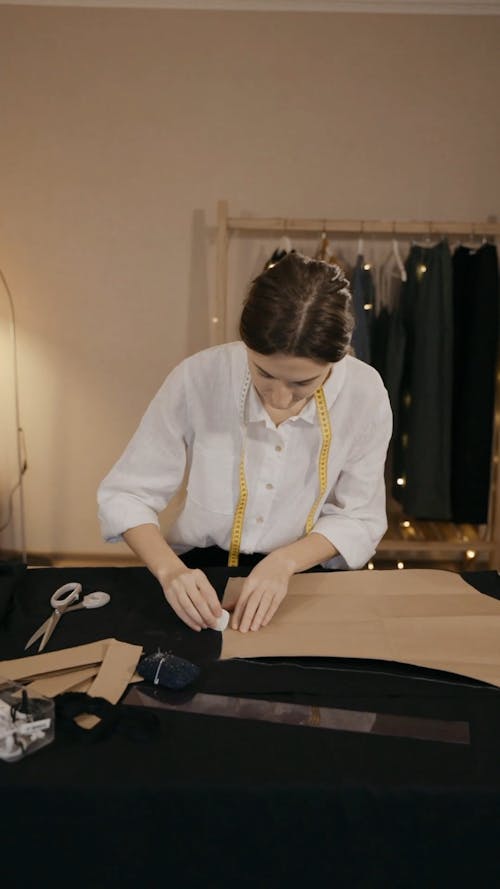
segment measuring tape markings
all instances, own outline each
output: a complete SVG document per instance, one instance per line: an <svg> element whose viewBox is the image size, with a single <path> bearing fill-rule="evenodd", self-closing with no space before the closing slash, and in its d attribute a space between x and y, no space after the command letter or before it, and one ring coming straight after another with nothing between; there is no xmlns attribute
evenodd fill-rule
<svg viewBox="0 0 500 889"><path fill-rule="evenodd" d="M314 524L315 515L320 502L323 496L326 491L327 483L328 459L332 435L329 414L323 388L315 391L315 397L322 437L322 444L320 452L318 464L319 486L319 492L318 496L314 502L307 519L305 528L306 534L310 533Z"/></svg>
<svg viewBox="0 0 500 889"><path fill-rule="evenodd" d="M239 468L239 498L234 517L231 538L228 562L228 567L234 567L238 565L244 517L248 496L248 489L246 481L244 466L244 449L242 451Z"/></svg>
<svg viewBox="0 0 500 889"><path fill-rule="evenodd" d="M319 493L308 515L305 527L305 531L308 535L312 529L316 512L327 487L328 459L332 435L329 414L323 389L322 387L314 393L322 437L322 444L318 461ZM233 522L228 562L229 568L238 566L242 535L244 516L248 498L248 490L245 473L244 462L244 448L243 446L239 467L239 496ZM249 385L244 386L245 396Z"/></svg>

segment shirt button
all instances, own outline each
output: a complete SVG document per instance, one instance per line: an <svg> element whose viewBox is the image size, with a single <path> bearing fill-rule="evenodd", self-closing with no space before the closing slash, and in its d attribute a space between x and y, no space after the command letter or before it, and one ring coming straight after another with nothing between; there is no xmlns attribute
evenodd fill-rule
<svg viewBox="0 0 500 889"><path fill-rule="evenodd" d="M276 445L275 447L275 451L277 452L281 452L283 449L284 448L280 445Z"/></svg>
<svg viewBox="0 0 500 889"><path fill-rule="evenodd" d="M265 486L267 490L272 490L274 486L270 483L267 483Z"/></svg>
<svg viewBox="0 0 500 889"><path fill-rule="evenodd" d="M256 522L260 524L260 522L261 524L264 520L262 516L258 516L256 519Z"/></svg>

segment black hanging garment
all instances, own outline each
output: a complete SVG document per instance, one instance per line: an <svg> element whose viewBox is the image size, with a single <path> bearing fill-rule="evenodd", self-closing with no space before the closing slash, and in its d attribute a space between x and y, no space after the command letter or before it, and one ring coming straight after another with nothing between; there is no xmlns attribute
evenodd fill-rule
<svg viewBox="0 0 500 889"><path fill-rule="evenodd" d="M387 368L387 383L394 415L393 462L393 494L401 503L406 514L417 519L449 520L451 516L450 482L451 470L451 434L453 379L453 320L451 255L446 241L431 247L413 245L406 261L407 280L402 286L400 304L391 319Z"/></svg>
<svg viewBox="0 0 500 889"><path fill-rule="evenodd" d="M371 331L371 324L375 302L375 287L370 267L365 268L364 256L358 255L351 282L352 297L355 320L355 326L353 331L351 345L357 358L367 363L371 361L370 349L371 343L370 335Z"/></svg>
<svg viewBox="0 0 500 889"><path fill-rule="evenodd" d="M391 313L387 307L383 306L378 313L372 319L370 335L371 364L379 373L382 378L385 385L387 386L387 357L391 318Z"/></svg>
<svg viewBox="0 0 500 889"><path fill-rule="evenodd" d="M457 522L481 524L487 522L490 478L497 349L499 328L499 282L497 249L495 245L486 243L477 249L459 246L453 254L453 292L455 321L452 468L451 488L453 520Z"/></svg>

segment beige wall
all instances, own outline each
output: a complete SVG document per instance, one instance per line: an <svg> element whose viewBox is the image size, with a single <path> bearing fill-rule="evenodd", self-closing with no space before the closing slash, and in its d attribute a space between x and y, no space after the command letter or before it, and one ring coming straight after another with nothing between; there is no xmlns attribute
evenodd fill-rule
<svg viewBox="0 0 500 889"><path fill-rule="evenodd" d="M500 17L472 17L235 13L0 7L0 263L15 297L18 320L22 409L29 459L26 487L28 548L32 551L103 552L94 506L96 485L124 447L147 403L170 368L184 356L208 344L208 300L213 297L215 211L217 198L228 198L232 214L359 218L484 219L500 209L498 83L500 63ZM7 311L0 293L0 475L2 511L7 507L5 488L15 470ZM231 266L233 322L244 283L268 245L254 239L232 245ZM10 529L0 536L0 547L18 542Z"/></svg>

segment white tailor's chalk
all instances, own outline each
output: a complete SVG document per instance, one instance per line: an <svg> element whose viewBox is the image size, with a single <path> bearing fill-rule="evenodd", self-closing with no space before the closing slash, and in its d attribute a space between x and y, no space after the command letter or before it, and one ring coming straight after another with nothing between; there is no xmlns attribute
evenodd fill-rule
<svg viewBox="0 0 500 889"><path fill-rule="evenodd" d="M223 632L227 627L229 622L230 616L229 612L222 608L222 613L215 626L214 629Z"/></svg>

